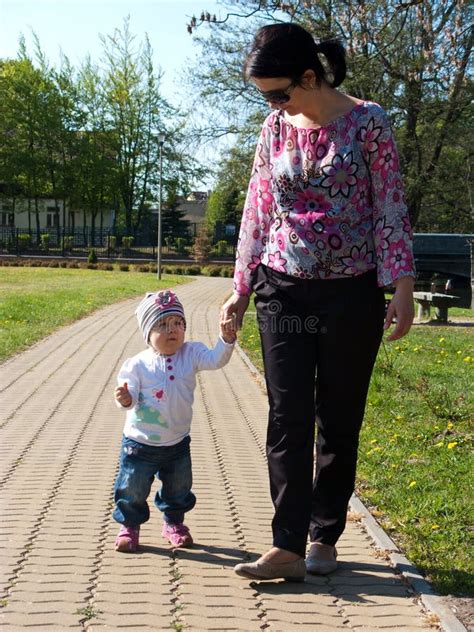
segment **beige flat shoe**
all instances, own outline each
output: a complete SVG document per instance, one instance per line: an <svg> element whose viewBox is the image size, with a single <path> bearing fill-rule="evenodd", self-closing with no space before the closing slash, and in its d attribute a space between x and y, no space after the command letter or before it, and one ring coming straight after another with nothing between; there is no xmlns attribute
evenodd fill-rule
<svg viewBox="0 0 474 632"><path fill-rule="evenodd" d="M311 556L306 556L306 569L308 573L316 575L325 575L335 571L338 565L336 558L337 558L337 551L338 550L334 549L334 560L321 560Z"/></svg>
<svg viewBox="0 0 474 632"><path fill-rule="evenodd" d="M303 582L305 578L306 568L304 559L301 558L292 562L280 563L264 562L259 560L251 563L242 563L238 564L233 568L236 574L247 579L254 580L265 580L284 579L288 581L299 582Z"/></svg>

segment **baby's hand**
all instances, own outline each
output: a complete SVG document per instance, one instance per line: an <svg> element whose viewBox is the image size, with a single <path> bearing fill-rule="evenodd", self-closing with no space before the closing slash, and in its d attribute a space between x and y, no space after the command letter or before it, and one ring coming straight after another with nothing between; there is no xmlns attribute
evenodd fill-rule
<svg viewBox="0 0 474 632"><path fill-rule="evenodd" d="M225 342L230 344L235 342L236 338L236 319L235 314L232 314L232 317L224 321L220 321L220 332L221 336Z"/></svg>
<svg viewBox="0 0 474 632"><path fill-rule="evenodd" d="M128 390L128 386L126 381L123 386L119 386L116 388L114 393L115 399L121 406L128 408L132 402L132 398Z"/></svg>

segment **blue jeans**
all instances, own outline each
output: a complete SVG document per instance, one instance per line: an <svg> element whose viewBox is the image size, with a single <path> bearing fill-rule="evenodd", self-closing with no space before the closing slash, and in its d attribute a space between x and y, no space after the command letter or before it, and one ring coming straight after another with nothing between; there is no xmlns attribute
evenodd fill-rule
<svg viewBox="0 0 474 632"><path fill-rule="evenodd" d="M113 515L114 520L127 526L135 527L149 520L150 514L147 500L155 476L162 484L155 496L155 505L163 514L166 521L175 524L183 522L185 513L193 508L197 500L192 491L192 475L190 449L190 437L188 436L177 444L169 446L149 446L123 436L119 472L116 480L114 497L116 506Z"/></svg>

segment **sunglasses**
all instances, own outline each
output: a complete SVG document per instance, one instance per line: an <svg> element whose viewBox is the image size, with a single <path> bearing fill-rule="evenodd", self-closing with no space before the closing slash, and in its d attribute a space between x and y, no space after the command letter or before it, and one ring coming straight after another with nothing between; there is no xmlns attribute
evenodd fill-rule
<svg viewBox="0 0 474 632"><path fill-rule="evenodd" d="M257 89L259 93L266 101L281 105L285 104L290 100L291 96L289 93L297 84L298 82L292 81L287 88L283 89L267 91L262 91Z"/></svg>

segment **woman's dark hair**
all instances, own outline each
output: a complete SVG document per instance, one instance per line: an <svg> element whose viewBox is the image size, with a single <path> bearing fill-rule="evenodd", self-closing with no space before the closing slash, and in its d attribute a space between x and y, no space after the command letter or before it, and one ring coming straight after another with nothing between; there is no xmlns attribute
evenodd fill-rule
<svg viewBox="0 0 474 632"><path fill-rule="evenodd" d="M299 25L291 23L265 25L257 31L249 53L244 64L244 79L254 78L287 77L298 83L305 71L311 68L314 72L319 86L323 80L332 87L337 87L342 83L346 75L346 66L345 49L339 41L331 39L316 44L311 34ZM328 78L328 74L317 54L325 55L332 78Z"/></svg>

